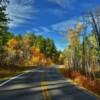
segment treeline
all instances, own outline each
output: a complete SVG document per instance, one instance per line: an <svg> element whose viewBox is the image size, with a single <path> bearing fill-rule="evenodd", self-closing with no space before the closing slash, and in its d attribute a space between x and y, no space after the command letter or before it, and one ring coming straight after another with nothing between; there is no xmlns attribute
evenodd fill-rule
<svg viewBox="0 0 100 100"><path fill-rule="evenodd" d="M65 59L65 70L61 70L62 74L67 77L71 78L73 81L73 83L76 83L81 86L86 88L91 91L97 94L98 95L100 95L100 47L99 43L100 35L99 31L100 28L98 24L97 25L97 19L95 19L96 23L92 22L92 26L93 24L92 28L91 26L92 30L90 33L87 30L86 32L86 28L88 28L89 24L87 24L84 28L84 24L82 22L77 23L75 27L71 29L69 29L67 35L68 43L69 43L67 47L66 47L64 51ZM92 19L90 20L93 21L94 19ZM94 17L92 18L97 18L95 17Z"/></svg>
<svg viewBox="0 0 100 100"><path fill-rule="evenodd" d="M60 56L61 52L57 51L57 49L53 41L54 40L52 40L48 38L43 38L41 35L37 36L33 33L32 34L28 33L27 32L24 36L20 35L15 36L9 32L7 32L6 35L7 40L5 44L6 45L1 45L1 47L3 47L1 51L0 52L0 62L1 60L0 64L2 65L6 64L7 65L45 65L45 64L47 65L53 63L59 63L59 59L58 59ZM4 36L3 41L5 38Z"/></svg>
<svg viewBox="0 0 100 100"><path fill-rule="evenodd" d="M87 77L93 79L97 79L97 76L99 79L100 75L99 73L100 71L100 64L99 66L100 60L99 56L100 54L100 46L98 45L99 41L97 38L99 38L99 34L100 33L96 34L96 31L93 26L92 29L91 33L88 33L88 30L87 32L85 27L84 29L84 24L79 22L79 23L76 24L75 28L69 29L68 32L67 37L69 38L67 38L69 42L68 48L67 46L64 51L65 59L65 65L68 70L72 72L78 72ZM88 23L86 27L88 28ZM92 17L91 20L92 22Z"/></svg>

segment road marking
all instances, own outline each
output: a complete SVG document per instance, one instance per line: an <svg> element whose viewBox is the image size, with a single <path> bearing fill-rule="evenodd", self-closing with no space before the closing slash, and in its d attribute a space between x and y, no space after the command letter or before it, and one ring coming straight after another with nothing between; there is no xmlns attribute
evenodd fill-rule
<svg viewBox="0 0 100 100"><path fill-rule="evenodd" d="M43 81L41 82L40 83L41 87L43 96L44 96L44 100L51 100L50 95L48 93L48 89L47 91L48 87L44 81Z"/></svg>
<svg viewBox="0 0 100 100"><path fill-rule="evenodd" d="M37 70L38 69L34 69L32 70L28 70L23 72L23 73L13 77L7 80L0 84L0 86L2 86L15 79L27 73L32 72L35 70L36 72Z"/></svg>
<svg viewBox="0 0 100 100"><path fill-rule="evenodd" d="M4 85L13 80L27 73L35 71L38 71L38 69L34 69L32 70L28 70L23 72L23 73L13 77L7 80L0 84L0 87Z"/></svg>
<svg viewBox="0 0 100 100"><path fill-rule="evenodd" d="M24 74L26 73L21 73L23 74L20 74L9 79L10 80L4 81L4 82L0 84L0 86L2 86L15 79L19 77Z"/></svg>

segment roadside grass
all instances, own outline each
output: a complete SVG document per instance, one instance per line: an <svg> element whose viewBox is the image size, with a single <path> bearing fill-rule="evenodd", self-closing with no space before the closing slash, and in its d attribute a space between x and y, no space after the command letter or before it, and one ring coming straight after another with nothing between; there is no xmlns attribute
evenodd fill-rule
<svg viewBox="0 0 100 100"><path fill-rule="evenodd" d="M11 77L15 76L24 72L25 71L33 69L39 67L37 66L42 66L40 67L44 68L44 66L47 68L49 68L51 65L46 66L46 65L40 65L26 66L17 66L13 65L5 66L7 65L3 66L0 66L0 83L4 80L6 80L10 78Z"/></svg>
<svg viewBox="0 0 100 100"><path fill-rule="evenodd" d="M90 79L86 77L85 76L80 74L81 73L75 72L71 72L67 70L64 69L66 68L60 68L59 70L62 75L64 75L64 77L70 78L72 81L72 83L76 84L84 88L89 91L95 95L100 98L100 78L98 78L95 80Z"/></svg>
<svg viewBox="0 0 100 100"><path fill-rule="evenodd" d="M4 80L10 79L9 78L22 73L23 71L32 69L36 67L37 66L3 66L1 67L0 65L0 82L2 82Z"/></svg>

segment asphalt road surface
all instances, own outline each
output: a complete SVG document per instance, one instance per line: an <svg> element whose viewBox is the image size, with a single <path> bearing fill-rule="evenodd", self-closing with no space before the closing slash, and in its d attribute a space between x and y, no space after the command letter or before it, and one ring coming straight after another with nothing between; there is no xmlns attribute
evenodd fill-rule
<svg viewBox="0 0 100 100"><path fill-rule="evenodd" d="M0 85L0 100L100 100L100 99L91 94L84 90L82 90L76 86L71 84L71 83L62 76L57 70L58 69L52 68L37 68L25 73L12 78L11 79L4 82Z"/></svg>

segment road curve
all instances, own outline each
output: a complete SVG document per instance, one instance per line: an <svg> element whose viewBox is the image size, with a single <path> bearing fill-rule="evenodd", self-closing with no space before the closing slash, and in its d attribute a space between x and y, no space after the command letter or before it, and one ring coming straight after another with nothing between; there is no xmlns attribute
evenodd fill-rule
<svg viewBox="0 0 100 100"><path fill-rule="evenodd" d="M58 69L52 68L37 68L25 73L12 78L1 84L0 89L0 100L100 100L100 99L91 94L86 91L80 89L74 85L73 85L62 76L57 70Z"/></svg>

